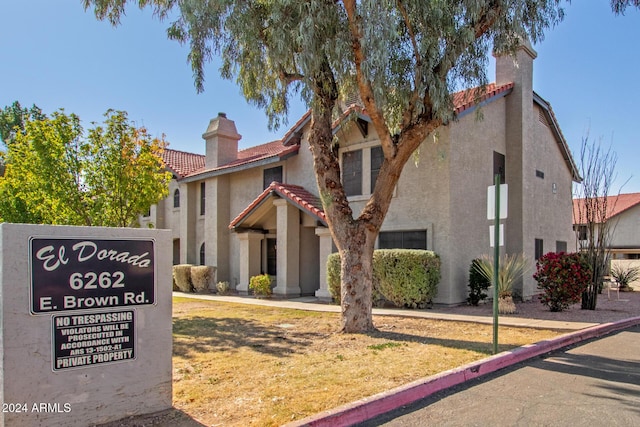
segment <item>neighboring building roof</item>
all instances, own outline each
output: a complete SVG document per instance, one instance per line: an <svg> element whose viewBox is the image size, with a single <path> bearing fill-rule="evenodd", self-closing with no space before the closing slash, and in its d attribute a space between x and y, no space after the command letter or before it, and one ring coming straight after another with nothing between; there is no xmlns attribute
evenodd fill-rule
<svg viewBox="0 0 640 427"><path fill-rule="evenodd" d="M640 205L640 193L628 193L626 194L622 194L615 196L607 196L606 219L610 219L636 206ZM573 199L573 224L583 224L587 221L580 219L580 212L583 212L584 217L585 205L585 198ZM598 198L596 203L603 203L603 198Z"/></svg>
<svg viewBox="0 0 640 427"><path fill-rule="evenodd" d="M229 224L229 229L234 229L239 228L246 219L268 199L275 196L286 199L301 210L314 217L326 225L326 217L320 199L301 186L289 184L284 184L276 182L272 182L267 188L234 219Z"/></svg>
<svg viewBox="0 0 640 427"><path fill-rule="evenodd" d="M205 156L171 149L164 149L162 156L163 160L167 168L179 179L180 179L194 172L204 168L205 164Z"/></svg>

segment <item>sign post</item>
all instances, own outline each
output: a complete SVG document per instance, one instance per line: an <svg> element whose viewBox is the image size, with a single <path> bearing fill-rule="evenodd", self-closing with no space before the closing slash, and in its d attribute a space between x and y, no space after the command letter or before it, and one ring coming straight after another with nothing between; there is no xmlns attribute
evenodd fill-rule
<svg viewBox="0 0 640 427"><path fill-rule="evenodd" d="M506 184L500 184L501 176L497 173L494 178L494 186L490 186L488 189L487 219L494 221L493 232L494 262L493 271L493 284L494 288L493 297L493 353L498 354L498 327L499 323L498 318L498 302L499 294L498 290L499 274L499 258L500 250L499 248L502 243L500 232L500 219L507 219L507 194L508 188ZM504 202L501 206L501 189L504 190Z"/></svg>

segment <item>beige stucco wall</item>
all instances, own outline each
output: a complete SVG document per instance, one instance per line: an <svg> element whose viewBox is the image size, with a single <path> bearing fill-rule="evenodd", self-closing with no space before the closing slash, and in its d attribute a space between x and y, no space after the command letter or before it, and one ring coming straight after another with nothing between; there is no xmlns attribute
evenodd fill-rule
<svg viewBox="0 0 640 427"><path fill-rule="evenodd" d="M531 261L531 272L525 276L523 297L527 299L538 292L536 283L531 276L535 267L535 239L543 239L543 253L557 251L557 241L567 242L567 251L575 251L575 236L572 230L572 177L569 169L564 160L560 149L554 136L545 121L540 121L540 109L537 105L533 110L532 124L533 143L527 145L525 151L525 160L523 170L524 191L523 204L523 244L524 252ZM536 177L536 170L544 172L544 178Z"/></svg>
<svg viewBox="0 0 640 427"><path fill-rule="evenodd" d="M451 304L465 301L468 295L468 271L472 260L484 254L492 254L493 250L489 245L489 227L494 222L487 219L487 188L494 184L493 167L493 151L505 154L505 99L501 98L483 107L477 112L472 112L459 119L457 123L451 127L450 167L451 181L451 192L449 224L451 232L446 251L446 264L449 289L449 295L443 295L441 302ZM509 169L509 159L506 159L506 168Z"/></svg>
<svg viewBox="0 0 640 427"><path fill-rule="evenodd" d="M614 217L612 225L613 232L610 246L614 248L625 247L640 249L640 205L636 205Z"/></svg>

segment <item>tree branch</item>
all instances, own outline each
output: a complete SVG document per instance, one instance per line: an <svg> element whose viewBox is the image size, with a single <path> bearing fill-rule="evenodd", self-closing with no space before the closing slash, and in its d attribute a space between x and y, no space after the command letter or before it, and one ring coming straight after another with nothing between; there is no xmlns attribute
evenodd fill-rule
<svg viewBox="0 0 640 427"><path fill-rule="evenodd" d="M361 97L367 113L371 119L375 129L380 139L385 158L393 158L395 155L395 146L391 138L390 132L383 115L382 111L377 107L371 85L365 77L362 68L365 57L360 41L362 37L359 22L361 18L356 11L356 0L345 0L344 4L349 24L349 28L352 36L352 46L356 71L356 77Z"/></svg>
<svg viewBox="0 0 640 427"><path fill-rule="evenodd" d="M413 93L410 100L409 104L403 113L402 128L407 127L411 122L415 109L415 107L419 99L419 93L418 88L422 80L422 60L416 39L415 34L406 9L400 0L398 0L397 5L405 23L414 52L415 61L414 72L415 72Z"/></svg>

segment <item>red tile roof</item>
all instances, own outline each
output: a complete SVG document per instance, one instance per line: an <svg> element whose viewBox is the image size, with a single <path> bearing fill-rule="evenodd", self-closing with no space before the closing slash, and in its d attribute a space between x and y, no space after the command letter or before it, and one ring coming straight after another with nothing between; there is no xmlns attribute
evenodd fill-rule
<svg viewBox="0 0 640 427"><path fill-rule="evenodd" d="M240 213L237 217L233 219L229 225L230 229L236 228L259 206L270 196L276 195L289 201L303 211L315 217L321 221L326 225L326 217L319 198L300 186L289 184L284 184L276 182L272 182L259 196Z"/></svg>
<svg viewBox="0 0 640 427"><path fill-rule="evenodd" d="M477 87L457 92L452 95L454 108L456 114L459 114L464 111L476 106L481 103L495 96L505 92L513 88L514 84L512 83L507 83L499 86L494 83L490 83L483 87Z"/></svg>
<svg viewBox="0 0 640 427"><path fill-rule="evenodd" d="M640 193L629 193L625 194L621 194L616 196L608 196L606 202L607 202L606 211L606 218L609 219L635 206L640 205ZM573 224L582 224L587 221L580 217L580 213L581 211L584 218L585 203L585 199L573 199ZM602 203L601 197L597 200Z"/></svg>
<svg viewBox="0 0 640 427"><path fill-rule="evenodd" d="M163 160L166 166L179 178L183 177L205 168L205 156L171 149L165 149L162 155Z"/></svg>

